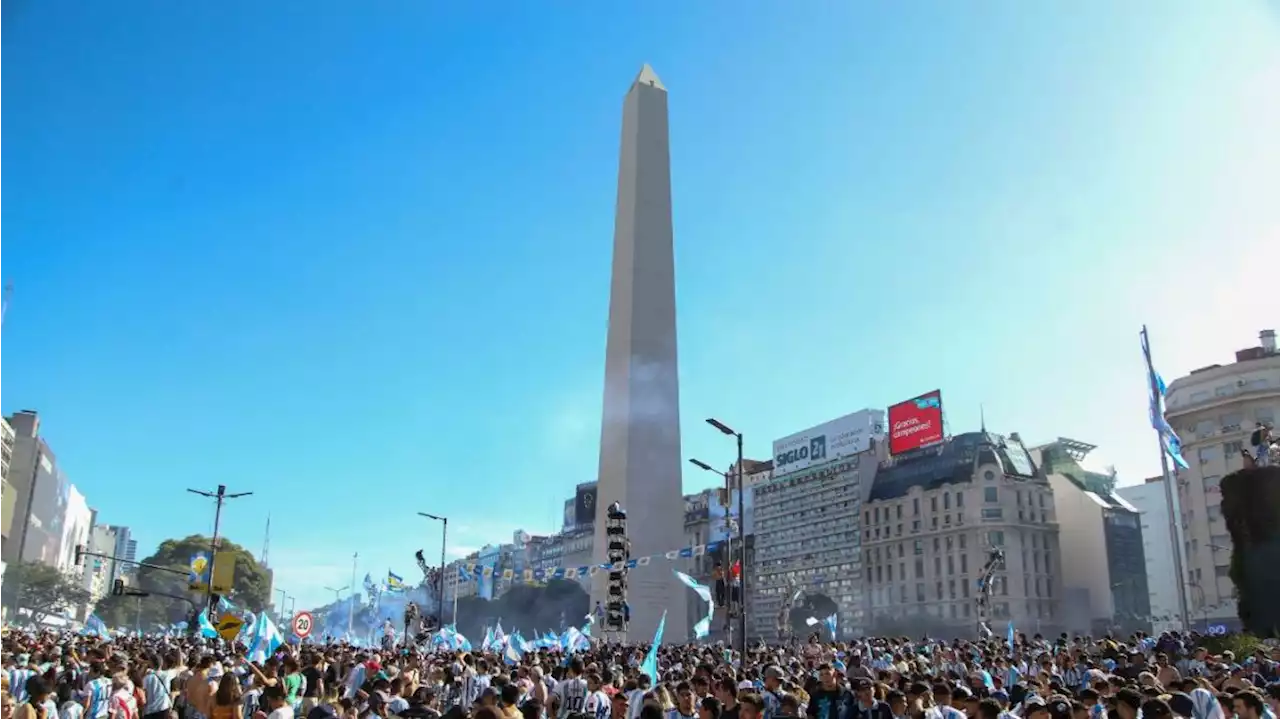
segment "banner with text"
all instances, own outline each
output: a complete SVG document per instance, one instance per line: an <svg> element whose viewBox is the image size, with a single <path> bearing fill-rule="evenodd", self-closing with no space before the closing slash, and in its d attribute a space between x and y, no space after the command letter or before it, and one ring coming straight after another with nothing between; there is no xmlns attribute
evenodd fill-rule
<svg viewBox="0 0 1280 719"><path fill-rule="evenodd" d="M871 446L871 439L883 439L885 430L885 411L876 409L864 409L773 442L774 469L772 473L775 477L804 469L842 457L867 451Z"/></svg>
<svg viewBox="0 0 1280 719"><path fill-rule="evenodd" d="M888 411L889 437L889 452L895 455L939 442L943 440L943 428L941 394L940 390L933 391L889 407Z"/></svg>

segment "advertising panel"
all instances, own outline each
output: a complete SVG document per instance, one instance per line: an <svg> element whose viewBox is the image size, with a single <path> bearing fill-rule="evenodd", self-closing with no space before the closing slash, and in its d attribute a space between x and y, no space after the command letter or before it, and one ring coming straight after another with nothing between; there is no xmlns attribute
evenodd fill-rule
<svg viewBox="0 0 1280 719"><path fill-rule="evenodd" d="M597 485L592 483L587 485L579 485L576 490L575 501L575 521L578 526L586 526L594 523L596 516Z"/></svg>
<svg viewBox="0 0 1280 719"><path fill-rule="evenodd" d="M773 447L775 477L827 462L837 458L867 451L873 438L880 439L884 437L885 415L883 410L865 409L775 441Z"/></svg>
<svg viewBox="0 0 1280 719"><path fill-rule="evenodd" d="M888 410L888 423L890 427L889 450L891 454L898 454L939 442L943 440L943 429L941 395L940 390L930 392L892 406Z"/></svg>
<svg viewBox="0 0 1280 719"><path fill-rule="evenodd" d="M565 499L564 507L563 528L567 530L574 528L576 523L575 510L575 498Z"/></svg>

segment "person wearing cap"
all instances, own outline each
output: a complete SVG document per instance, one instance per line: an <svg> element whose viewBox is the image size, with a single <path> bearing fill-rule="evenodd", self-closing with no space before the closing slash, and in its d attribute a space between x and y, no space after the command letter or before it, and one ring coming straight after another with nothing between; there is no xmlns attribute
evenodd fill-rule
<svg viewBox="0 0 1280 719"><path fill-rule="evenodd" d="M874 684L870 679L860 678L853 681L853 688L852 701L849 705L850 710L847 714L848 719L892 719L892 713L889 706L877 700L874 693Z"/></svg>

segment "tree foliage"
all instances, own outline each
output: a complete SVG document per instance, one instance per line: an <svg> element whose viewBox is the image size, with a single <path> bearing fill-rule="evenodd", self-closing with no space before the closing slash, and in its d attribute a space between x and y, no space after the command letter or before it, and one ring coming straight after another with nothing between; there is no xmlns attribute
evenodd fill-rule
<svg viewBox="0 0 1280 719"><path fill-rule="evenodd" d="M1237 612L1245 630L1261 637L1276 637L1280 632L1280 603L1274 600L1280 590L1280 576L1273 569L1280 564L1280 467L1244 468L1225 477L1220 484L1222 496L1222 514L1232 540L1232 555L1229 572L1237 591Z"/></svg>
<svg viewBox="0 0 1280 719"><path fill-rule="evenodd" d="M51 566L35 562L15 562L6 567L3 585L3 604L15 608L21 607L30 611L32 620L37 623L52 615L59 615L77 606L87 603L90 597L89 592L76 580L63 574Z"/></svg>
<svg viewBox="0 0 1280 719"><path fill-rule="evenodd" d="M202 606L204 594L191 592L188 587L188 570L192 558L199 552L209 552L211 539L197 534L181 539L172 539L162 542L155 553L141 561L153 567L138 567L136 577L129 585L129 589L152 593L145 597L107 595L99 601L96 608L97 615L109 626L133 627L137 622L144 629L190 620L193 605ZM240 608L258 613L270 602L270 574L244 547L220 538L217 564L229 561L235 561L233 592L226 597Z"/></svg>

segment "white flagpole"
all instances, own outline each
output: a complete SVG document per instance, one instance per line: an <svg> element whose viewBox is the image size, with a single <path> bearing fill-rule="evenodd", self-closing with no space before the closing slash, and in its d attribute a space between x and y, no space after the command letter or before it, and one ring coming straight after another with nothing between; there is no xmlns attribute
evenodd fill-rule
<svg viewBox="0 0 1280 719"><path fill-rule="evenodd" d="M1164 439L1156 429L1162 470L1162 475L1169 514L1169 530L1173 551L1174 568L1176 574L1180 617L1184 631L1190 631L1191 625L1186 594L1187 576L1184 570L1183 555L1183 545L1180 539L1178 529L1180 517L1180 508L1174 491L1177 480L1176 470L1171 477L1168 456ZM1149 335L1145 324L1141 332L1142 345L1148 373L1151 411L1158 410L1159 390L1151 356Z"/></svg>

